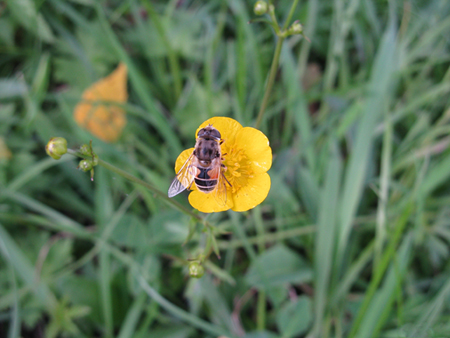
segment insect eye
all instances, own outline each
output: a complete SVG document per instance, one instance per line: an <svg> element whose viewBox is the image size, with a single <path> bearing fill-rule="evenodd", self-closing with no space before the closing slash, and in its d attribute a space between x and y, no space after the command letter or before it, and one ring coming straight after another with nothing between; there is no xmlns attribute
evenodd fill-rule
<svg viewBox="0 0 450 338"><path fill-rule="evenodd" d="M219 131L215 129L213 130L211 130L210 135L215 138L220 139L221 139L221 135Z"/></svg>
<svg viewBox="0 0 450 338"><path fill-rule="evenodd" d="M198 137L204 137L206 135L207 131L206 132L205 128L201 129L198 133Z"/></svg>
<svg viewBox="0 0 450 338"><path fill-rule="evenodd" d="M204 128L199 131L197 137L202 138L214 138L218 140L222 139L221 138L221 135L219 131L215 129L206 127L208 128Z"/></svg>

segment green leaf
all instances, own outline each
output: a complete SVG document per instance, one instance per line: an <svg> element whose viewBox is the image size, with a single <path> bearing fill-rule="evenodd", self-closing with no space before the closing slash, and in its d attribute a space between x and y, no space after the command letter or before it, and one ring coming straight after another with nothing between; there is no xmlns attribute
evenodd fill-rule
<svg viewBox="0 0 450 338"><path fill-rule="evenodd" d="M297 337L307 330L312 320L312 306L311 302L309 298L305 296L302 296L294 301L290 301L283 306L277 314L276 320L278 328L282 334L282 337Z"/></svg>
<svg viewBox="0 0 450 338"><path fill-rule="evenodd" d="M285 285L291 283L297 283L310 281L312 277L312 272L301 257L296 253L282 245L277 245L257 257L255 261L253 261L246 275L246 280L248 284L254 287L263 288L265 284L264 279L267 281L267 286L272 286ZM260 275L264 272L265 276Z"/></svg>
<svg viewBox="0 0 450 338"><path fill-rule="evenodd" d="M53 33L41 14L37 12L34 1L30 0L16 0L12 1L7 1L7 4L10 10L13 17L25 28L30 32L36 35L46 42L50 43L54 41Z"/></svg>
<svg viewBox="0 0 450 338"><path fill-rule="evenodd" d="M317 335L321 336L320 331L323 326L323 321L328 302L329 288L330 288L329 281L333 266L334 255L336 226L337 220L336 214L339 209L339 195L341 180L342 165L337 145L334 142L331 147L330 155L325 183L321 194L321 198L315 242L315 255L314 259L315 277L315 327Z"/></svg>
<svg viewBox="0 0 450 338"><path fill-rule="evenodd" d="M392 23L387 29L380 43L375 62L371 70L372 74L367 90L365 104L362 115L357 126L356 136L349 163L346 169L345 178L341 200L340 219L340 227L338 235L339 239L337 256L339 262L342 262L344 253L347 248L348 240L355 215L359 206L365 183L371 150L373 143L373 134L375 130L376 123L381 119L382 113L386 108L385 103L394 79L393 75L398 66L396 47L396 28Z"/></svg>
<svg viewBox="0 0 450 338"><path fill-rule="evenodd" d="M408 267L412 245L412 236L406 236L402 244L398 249L396 255L393 259L390 267L386 274L383 284L376 293L371 302L360 326L360 330L356 335L356 337L380 337L376 333L384 324L387 318L392 318L392 314L390 312L395 299L395 293L404 277Z"/></svg>
<svg viewBox="0 0 450 338"><path fill-rule="evenodd" d="M140 218L135 215L131 214L125 214L120 220L117 225L114 229L112 233L111 238L117 244L122 246L126 246L130 248L144 248L149 245L150 239L145 225Z"/></svg>

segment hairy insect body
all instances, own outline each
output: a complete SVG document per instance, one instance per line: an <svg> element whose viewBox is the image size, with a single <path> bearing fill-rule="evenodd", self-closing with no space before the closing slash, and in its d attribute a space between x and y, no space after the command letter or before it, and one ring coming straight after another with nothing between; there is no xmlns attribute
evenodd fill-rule
<svg viewBox="0 0 450 338"><path fill-rule="evenodd" d="M217 140L204 138L199 138L196 143L196 146L193 154L197 159L193 159L193 164L197 170L194 181L198 189L203 192L208 193L214 190L218 181L218 177L216 168L221 165L221 153L220 146Z"/></svg>
<svg viewBox="0 0 450 338"><path fill-rule="evenodd" d="M195 184L199 191L206 193L214 192L217 200L221 201L221 205L226 203L226 191L225 182L228 182L224 176L225 167L222 163L223 160L220 146L222 142L220 132L210 125L199 131L194 150L192 154L178 172L169 189L168 196L173 197L186 189L190 189L192 184Z"/></svg>

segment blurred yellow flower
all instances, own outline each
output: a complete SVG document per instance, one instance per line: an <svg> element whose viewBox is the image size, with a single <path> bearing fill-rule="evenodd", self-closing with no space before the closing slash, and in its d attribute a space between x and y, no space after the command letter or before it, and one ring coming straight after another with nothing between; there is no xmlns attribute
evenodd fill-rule
<svg viewBox="0 0 450 338"><path fill-rule="evenodd" d="M254 128L244 127L235 120L227 117L214 117L202 123L195 133L197 137L199 130L211 124L215 128L221 133L222 140L221 151L224 159L223 163L226 167L225 177L229 183L225 183L227 196L226 205L222 205L214 198L212 193L205 193L198 190L195 184L190 187L192 191L189 196L189 201L192 206L202 212L208 213L228 210L241 211L246 211L253 208L262 202L267 197L271 184L270 176L266 172L270 169L272 162L272 154L268 138L260 131ZM191 148L182 152L176 160L175 170L176 174L195 150Z"/></svg>
<svg viewBox="0 0 450 338"><path fill-rule="evenodd" d="M75 121L82 127L86 129L100 139L106 142L113 142L117 140L126 124L126 120L125 111L118 105L126 102L128 97L127 90L127 66L121 62L118 67L108 76L96 82L84 91L82 97L83 100L75 107L74 114ZM101 101L96 104L95 101Z"/></svg>

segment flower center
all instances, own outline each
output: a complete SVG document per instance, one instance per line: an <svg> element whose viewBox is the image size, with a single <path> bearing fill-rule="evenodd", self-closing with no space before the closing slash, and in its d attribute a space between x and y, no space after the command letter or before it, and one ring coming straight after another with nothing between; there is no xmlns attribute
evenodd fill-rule
<svg viewBox="0 0 450 338"><path fill-rule="evenodd" d="M225 176L231 185L231 188L227 183L227 189L231 189L232 193L235 193L240 190L241 187L247 185L247 179L253 177L253 171L249 162L248 158L243 149L239 147L234 143L231 147L223 147L223 153L225 154L223 163L226 167Z"/></svg>

